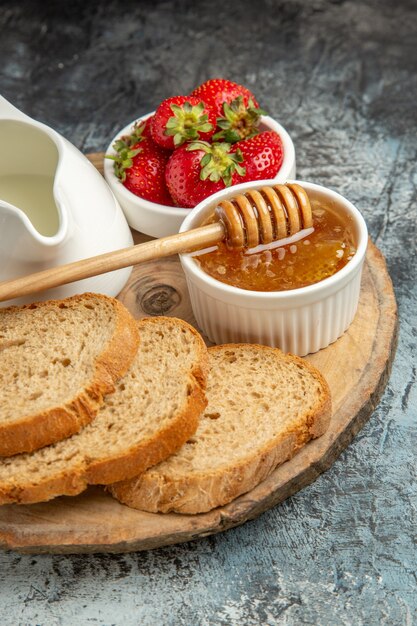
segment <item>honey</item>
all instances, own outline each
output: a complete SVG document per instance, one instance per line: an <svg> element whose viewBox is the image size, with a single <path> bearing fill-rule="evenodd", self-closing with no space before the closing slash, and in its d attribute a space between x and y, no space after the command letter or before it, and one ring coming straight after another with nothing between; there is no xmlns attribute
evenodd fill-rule
<svg viewBox="0 0 417 626"><path fill-rule="evenodd" d="M352 219L346 216L341 216L329 207L325 207L317 201L312 201L313 228L302 231L291 237L271 244L258 246L249 250L231 250L224 241L209 250L204 250L194 254L202 270L219 281L243 289L257 291L276 291L291 290L311 285L331 276L342 269L354 255L356 251Z"/></svg>

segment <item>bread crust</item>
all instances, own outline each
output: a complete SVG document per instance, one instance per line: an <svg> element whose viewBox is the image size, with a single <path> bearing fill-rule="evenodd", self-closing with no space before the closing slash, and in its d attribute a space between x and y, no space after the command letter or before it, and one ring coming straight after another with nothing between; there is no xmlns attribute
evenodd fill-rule
<svg viewBox="0 0 417 626"><path fill-rule="evenodd" d="M28 504L46 501L61 495L77 495L86 489L89 484L107 484L133 477L165 459L179 449L196 431L201 413L207 405L205 392L208 369L208 359L207 348L197 331L184 321L173 318L145 318L136 322L140 338L140 329L143 324L159 324L158 320L169 320L181 325L194 334L198 341L198 355L194 367L190 370L187 383L188 393L186 401L170 424L150 438L133 445L121 454L101 460L88 460L81 466L67 469L47 480L22 486L0 483L0 504Z"/></svg>
<svg viewBox="0 0 417 626"><path fill-rule="evenodd" d="M102 353L98 355L95 361L95 370L93 378L85 386L71 401L61 406L51 408L36 414L24 416L17 421L0 425L0 456L11 456L25 452L30 452L68 437L76 433L93 420L104 401L104 396L114 391L114 384L128 369L136 354L139 344L139 337L135 321L127 309L117 300L101 294L84 293L60 301L53 300L4 309L6 311L40 308L63 303L82 303L104 299L112 304L117 315L114 333Z"/></svg>
<svg viewBox="0 0 417 626"><path fill-rule="evenodd" d="M323 391L320 401L315 408L300 417L298 424L289 426L275 438L271 440L261 449L256 449L252 454L228 467L175 478L158 473L157 467L131 480L121 482L108 488L113 496L130 507L154 513L166 513L173 512L187 514L202 513L227 503L258 485L279 465L293 457L310 439L321 436L326 430L330 422L332 411L330 389L322 374L308 362L294 355L284 355L280 350L262 346L256 346L262 351L274 351L282 357L287 358L307 369L319 382ZM226 349L247 348L247 344L229 344L209 348L209 353Z"/></svg>
<svg viewBox="0 0 417 626"><path fill-rule="evenodd" d="M208 356L207 349L197 330L182 320L160 316L156 318L144 318L138 322L139 332L141 324L159 324L161 320L168 320L182 326L192 333L197 340L199 346L198 353L198 361L189 373L187 384L189 389L186 403L178 413L176 419L150 439L141 442L133 447L122 456L109 459L91 464L87 472L87 483L92 484L109 484L128 479L133 477L164 460L173 454L196 432L199 422L200 415L207 405L205 393L208 370Z"/></svg>

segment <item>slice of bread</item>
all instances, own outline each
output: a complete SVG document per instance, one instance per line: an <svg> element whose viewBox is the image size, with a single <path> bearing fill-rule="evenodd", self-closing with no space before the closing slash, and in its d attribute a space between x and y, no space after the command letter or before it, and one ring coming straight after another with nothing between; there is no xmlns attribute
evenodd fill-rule
<svg viewBox="0 0 417 626"><path fill-rule="evenodd" d="M327 428L332 413L329 387L320 373L306 361L268 347L238 344L213 347L209 349L210 370L207 391L208 405L202 417L196 434L173 456L134 479L121 482L108 488L113 496L129 506L151 512L174 512L192 514L206 511L229 502L238 496L251 490L271 473L277 466L290 458L312 438L320 436Z"/></svg>
<svg viewBox="0 0 417 626"><path fill-rule="evenodd" d="M137 351L139 340L135 321L125 307L115 299L96 294L84 294L58 301L47 301L18 307L0 308L0 456L9 456L34 450L65 438L77 432L93 419L104 400L104 395L114 391L114 384L127 370Z"/></svg>
<svg viewBox="0 0 417 626"><path fill-rule="evenodd" d="M199 334L185 322L172 318L159 317L140 320L138 324L140 343L137 355L128 372L116 385L116 391L108 397L95 419L80 432L65 440L31 453L0 459L0 503L28 503L45 501L59 495L75 495L81 492L90 484L107 484L137 475L177 451L197 429L200 414L207 405L204 392L207 373L207 349Z"/></svg>

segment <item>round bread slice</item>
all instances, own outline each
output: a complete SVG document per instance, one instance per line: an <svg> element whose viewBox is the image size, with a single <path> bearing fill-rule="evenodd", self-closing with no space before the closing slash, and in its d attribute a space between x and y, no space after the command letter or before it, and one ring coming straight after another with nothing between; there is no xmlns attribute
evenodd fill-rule
<svg viewBox="0 0 417 626"><path fill-rule="evenodd" d="M312 438L320 436L327 428L331 415L331 404L329 387L323 377L313 366L299 358L268 347L244 344L230 345L209 348L210 370L207 389L208 406L202 416L198 430L176 454L134 479L112 485L109 489L113 496L128 506L150 512L173 512L191 514L204 512L229 502L238 496L252 489L269 475L277 466L290 458Z"/></svg>
<svg viewBox="0 0 417 626"><path fill-rule="evenodd" d="M207 349L199 334L185 322L172 318L157 317L137 321L140 340L139 350L128 372L116 385L116 391L106 398L104 405L94 420L80 432L65 440L31 453L0 459L0 503L29 503L45 501L59 495L75 495L81 492L90 484L107 484L137 475L177 451L197 429L199 417L207 404L204 393L207 371Z"/></svg>
<svg viewBox="0 0 417 626"><path fill-rule="evenodd" d="M86 293L62 300L41 302L19 307L0 308L0 456L9 456L34 450L65 438L77 432L94 418L106 395L114 391L114 384L127 370L137 351L139 339L135 321L125 307L117 300L103 295Z"/></svg>

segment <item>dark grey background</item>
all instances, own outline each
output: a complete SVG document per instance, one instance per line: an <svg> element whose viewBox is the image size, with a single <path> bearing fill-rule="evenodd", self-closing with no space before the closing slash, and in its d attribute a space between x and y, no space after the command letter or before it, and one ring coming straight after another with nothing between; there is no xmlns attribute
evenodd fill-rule
<svg viewBox="0 0 417 626"><path fill-rule="evenodd" d="M153 109L164 97L188 92L208 77L223 76L251 87L263 107L286 127L295 141L299 178L327 185L347 196L364 214L372 237L386 257L398 300L401 324L399 346L393 372L382 401L361 433L327 473L300 493L247 525L191 544L123 556L25 556L0 552L0 620L2 624L332 624L413 624L416 619L416 345L416 255L417 5L413 0L315 1L279 0L193 2L189 0L126 2L121 1L0 1L0 92L26 113L54 127L83 151L103 151L116 131L140 115Z"/></svg>

